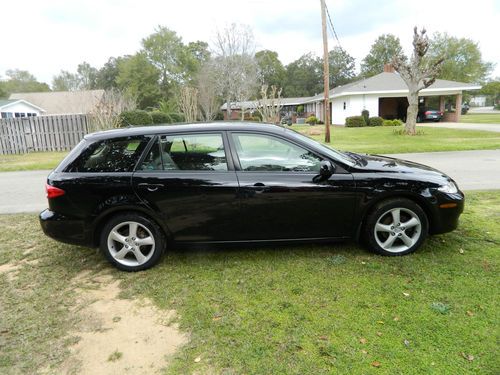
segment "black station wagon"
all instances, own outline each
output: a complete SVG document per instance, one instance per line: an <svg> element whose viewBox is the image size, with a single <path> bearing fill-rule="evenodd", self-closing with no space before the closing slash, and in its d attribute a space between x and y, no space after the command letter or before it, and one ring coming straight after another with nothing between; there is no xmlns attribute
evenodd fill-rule
<svg viewBox="0 0 500 375"><path fill-rule="evenodd" d="M40 214L41 227L48 236L63 242L101 248L106 257L119 269L133 271L146 269L157 264L167 247L183 243L253 243L267 241L314 241L348 239L359 239L372 250L383 255L405 255L419 248L428 234L443 233L455 229L464 206L464 196L451 178L427 166L382 156L336 151L292 130L275 125L225 122L220 123L140 127L107 131L87 135L48 177L46 186L49 208Z"/></svg>

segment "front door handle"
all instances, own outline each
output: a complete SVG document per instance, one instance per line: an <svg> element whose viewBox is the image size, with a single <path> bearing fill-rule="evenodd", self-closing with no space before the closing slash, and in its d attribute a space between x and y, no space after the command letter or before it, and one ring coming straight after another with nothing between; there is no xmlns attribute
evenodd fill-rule
<svg viewBox="0 0 500 375"><path fill-rule="evenodd" d="M266 186L264 183L258 182L253 185L255 191L258 192L263 192L265 190Z"/></svg>
<svg viewBox="0 0 500 375"><path fill-rule="evenodd" d="M156 184L144 183L140 183L139 182L138 187L142 188L146 188L148 191L152 192L158 190L158 188L165 186L162 184Z"/></svg>

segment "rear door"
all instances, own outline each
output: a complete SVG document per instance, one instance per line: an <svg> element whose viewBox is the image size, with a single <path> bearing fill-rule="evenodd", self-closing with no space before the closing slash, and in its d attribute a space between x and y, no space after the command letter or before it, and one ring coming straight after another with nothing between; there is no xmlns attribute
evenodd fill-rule
<svg viewBox="0 0 500 375"><path fill-rule="evenodd" d="M236 240L238 236L234 229L239 219L238 181L228 150L227 138L223 132L187 132L158 136L138 167L132 178L134 190L147 205L161 215L175 240L189 242L204 241Z"/></svg>
<svg viewBox="0 0 500 375"><path fill-rule="evenodd" d="M335 172L329 179L321 181L318 179L320 163L324 159L316 153L288 139L269 134L233 131L229 133L240 187L241 207L241 216L244 220L244 232L248 240L320 238L340 238L352 235L352 222L355 203L354 182L352 175L338 166Z"/></svg>

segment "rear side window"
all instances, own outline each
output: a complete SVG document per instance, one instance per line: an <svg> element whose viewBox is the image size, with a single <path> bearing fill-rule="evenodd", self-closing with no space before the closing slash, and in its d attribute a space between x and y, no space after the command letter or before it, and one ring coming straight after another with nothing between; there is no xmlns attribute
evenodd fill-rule
<svg viewBox="0 0 500 375"><path fill-rule="evenodd" d="M126 137L104 140L93 143L86 149L82 153L68 168L66 172L131 172L136 164L148 142L150 138L143 136L134 136L132 137Z"/></svg>
<svg viewBox="0 0 500 375"><path fill-rule="evenodd" d="M192 171L227 171L228 169L225 151L221 134L187 134L185 135L172 135L159 137L139 168L139 170L162 170L173 171L177 170Z"/></svg>

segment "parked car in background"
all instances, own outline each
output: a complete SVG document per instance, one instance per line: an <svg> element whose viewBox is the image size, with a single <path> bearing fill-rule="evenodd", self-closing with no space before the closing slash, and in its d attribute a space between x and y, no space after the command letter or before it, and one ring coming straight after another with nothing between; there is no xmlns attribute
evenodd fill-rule
<svg viewBox="0 0 500 375"><path fill-rule="evenodd" d="M384 255L405 255L413 252L421 246L428 234L444 233L455 229L464 206L464 195L450 177L427 166L383 156L337 151L290 129L279 126L241 122L225 123L141 127L112 130L87 135L48 177L46 186L49 208L40 213L40 222L45 234L59 241L100 248L109 261L121 270L132 271L144 270L158 263L165 250L177 244L251 243L272 242L323 241L357 239L374 252Z"/></svg>
<svg viewBox="0 0 500 375"><path fill-rule="evenodd" d="M467 114L470 108L469 104L465 102L465 103L462 104L461 109L461 114L463 115Z"/></svg>
<svg viewBox="0 0 500 375"><path fill-rule="evenodd" d="M439 122L443 117L443 112L439 111L440 110L435 110L424 107L420 107L418 113L417 118L417 122L421 122L430 121Z"/></svg>

